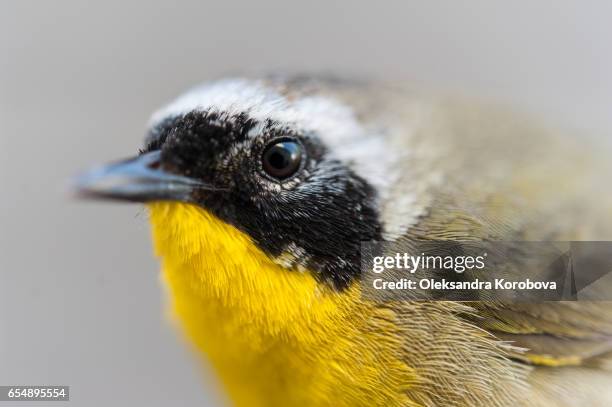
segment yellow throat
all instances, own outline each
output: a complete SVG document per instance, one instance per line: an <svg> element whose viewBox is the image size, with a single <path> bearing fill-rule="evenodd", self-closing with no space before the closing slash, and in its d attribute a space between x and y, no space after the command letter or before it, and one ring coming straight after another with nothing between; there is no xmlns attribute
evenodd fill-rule
<svg viewBox="0 0 612 407"><path fill-rule="evenodd" d="M221 221L203 209L189 204L160 202L149 205L155 251L162 261L163 278L169 289L171 313L181 324L187 337L204 353L220 377L233 403L240 406L307 406L412 405L404 394L415 379L413 371L400 360L402 341L391 312L362 301L357 284L341 292L317 282L311 273L285 269L259 249L248 236L234 227ZM370 329L374 320L377 329Z"/></svg>

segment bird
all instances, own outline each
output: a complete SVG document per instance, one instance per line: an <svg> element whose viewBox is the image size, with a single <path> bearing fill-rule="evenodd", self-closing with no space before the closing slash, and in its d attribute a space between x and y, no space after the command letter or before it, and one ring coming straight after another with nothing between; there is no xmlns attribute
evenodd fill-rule
<svg viewBox="0 0 612 407"><path fill-rule="evenodd" d="M170 314L201 358L212 366L233 406L612 406L612 303L605 301L457 301L432 299L379 301L363 293L362 242L400 242L424 239L435 242L488 241L605 241L611 238L612 195L606 179L610 173L607 151L542 123L528 114L475 98L431 92L390 80L358 79L326 75L275 75L216 79L193 88L153 114L142 149L134 157L94 169L79 178L76 189L81 197L144 203L147 209L155 255L160 259L163 285L168 289Z"/></svg>

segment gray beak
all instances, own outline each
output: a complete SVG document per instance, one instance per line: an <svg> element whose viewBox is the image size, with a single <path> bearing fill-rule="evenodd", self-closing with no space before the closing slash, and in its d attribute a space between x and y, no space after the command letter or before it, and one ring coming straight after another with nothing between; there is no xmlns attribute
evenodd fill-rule
<svg viewBox="0 0 612 407"><path fill-rule="evenodd" d="M77 196L85 198L121 200L135 202L146 202L164 200L182 201L186 202L191 200L192 192L197 189L212 190L211 186L194 179L169 173L160 168L160 151L153 151L139 156L94 169L78 178L76 184Z"/></svg>

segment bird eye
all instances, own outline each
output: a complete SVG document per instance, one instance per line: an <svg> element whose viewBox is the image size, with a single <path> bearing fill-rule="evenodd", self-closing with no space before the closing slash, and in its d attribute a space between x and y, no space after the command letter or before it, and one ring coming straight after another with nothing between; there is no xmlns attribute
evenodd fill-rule
<svg viewBox="0 0 612 407"><path fill-rule="evenodd" d="M288 178L296 173L300 166L302 155L302 146L297 142L290 140L284 140L275 142L269 145L265 150L262 157L263 168L268 175L280 180Z"/></svg>

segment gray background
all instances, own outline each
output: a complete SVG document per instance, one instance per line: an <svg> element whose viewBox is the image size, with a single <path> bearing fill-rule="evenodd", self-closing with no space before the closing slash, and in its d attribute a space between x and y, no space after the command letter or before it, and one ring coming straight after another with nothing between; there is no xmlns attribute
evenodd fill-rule
<svg viewBox="0 0 612 407"><path fill-rule="evenodd" d="M362 2L324 2L252 1L236 2L16 1L0 2L0 384L71 384L71 405L217 405L223 401L211 374L201 369L163 315L163 298L158 282L158 266L151 253L146 219L139 207L75 202L66 194L66 180L91 164L134 154L141 140L150 111L192 84L229 73L272 70L323 71L404 79L443 90L462 91L515 105L542 116L556 124L608 135L612 126L612 101L611 2L564 1Z"/></svg>

